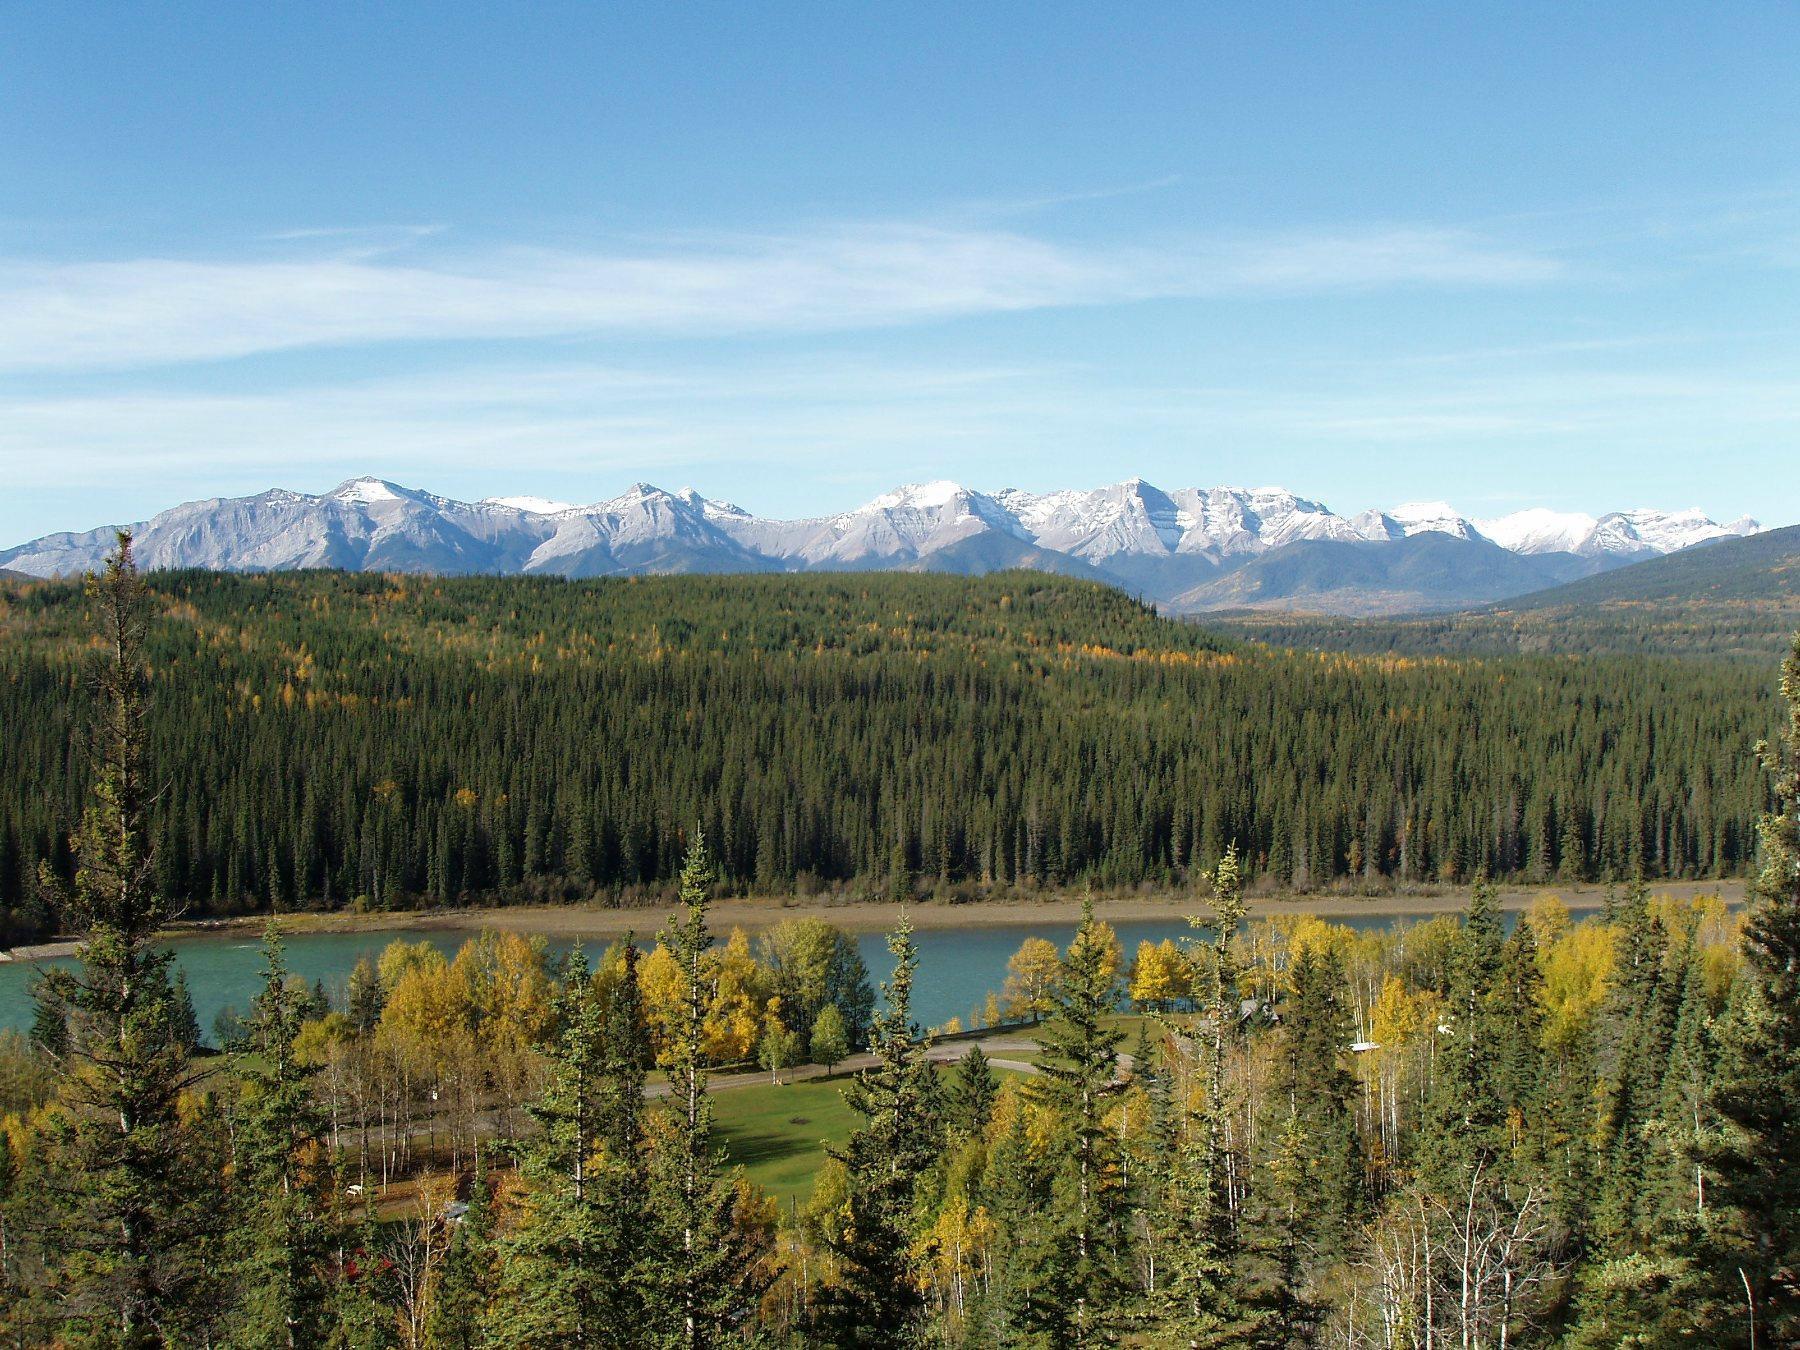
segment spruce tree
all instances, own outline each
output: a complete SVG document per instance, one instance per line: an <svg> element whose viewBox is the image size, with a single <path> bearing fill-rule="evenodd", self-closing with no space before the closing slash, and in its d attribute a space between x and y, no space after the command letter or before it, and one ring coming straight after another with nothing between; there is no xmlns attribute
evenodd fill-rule
<svg viewBox="0 0 1800 1350"><path fill-rule="evenodd" d="M1167 1276L1162 1250L1173 1231L1163 1205L1172 1173L1172 1161L1180 1142L1180 1113L1176 1112L1174 1074L1171 1070L1171 1055L1162 1048L1172 1044L1165 1033L1153 1043L1148 1018L1140 1021L1132 1055L1131 1085L1143 1094L1143 1121L1129 1144L1130 1203L1136 1218L1136 1229L1141 1239L1139 1252L1147 1301L1153 1305Z"/></svg>
<svg viewBox="0 0 1800 1350"><path fill-rule="evenodd" d="M1708 995L1699 946L1690 938L1684 945L1675 982L1681 991L1672 1041L1656 1111L1657 1134L1653 1142L1653 1167L1649 1181L1650 1203L1663 1231L1682 1231L1708 1211L1709 1183L1704 1157L1718 1133L1718 1123L1708 1089L1715 1076L1716 1049L1712 1007Z"/></svg>
<svg viewBox="0 0 1800 1350"><path fill-rule="evenodd" d="M1508 1141L1522 1167L1541 1167L1544 1144L1543 979L1536 936L1529 922L1519 922L1503 945L1496 987L1491 1002L1494 1070L1492 1080L1505 1120Z"/></svg>
<svg viewBox="0 0 1800 1350"><path fill-rule="evenodd" d="M524 1347L595 1347L615 1344L621 1321L610 1302L621 1290L607 1240L608 1217L594 1169L600 1138L602 1079L605 1058L604 1011L594 991L586 958L577 945L564 962L556 1000L558 1031L544 1088L529 1112L540 1127L537 1135L519 1148L519 1171L528 1186L524 1217L503 1245L503 1298L494 1308L489 1340Z"/></svg>
<svg viewBox="0 0 1800 1350"><path fill-rule="evenodd" d="M1345 1064L1353 1033L1341 966L1333 955L1303 947L1290 969L1292 993L1282 1004L1277 1052L1262 1114L1268 1155L1251 1184L1251 1242L1245 1244L1261 1269L1257 1300L1270 1314L1268 1333L1295 1344L1309 1337L1316 1323L1320 1300L1312 1276L1346 1252L1354 1221L1360 1217L1363 1167L1353 1112L1355 1081Z"/></svg>
<svg viewBox="0 0 1800 1350"><path fill-rule="evenodd" d="M1247 912L1236 845L1229 845L1211 874L1213 920L1189 920L1195 928L1211 928L1213 940L1202 947L1196 963L1203 971L1198 1000L1203 1008L1190 1040L1200 1082L1196 1110L1178 1102L1171 1124L1173 1135L1161 1200L1150 1225L1150 1245L1163 1275L1145 1313L1151 1344L1175 1346L1222 1346L1242 1344L1253 1336L1262 1318L1247 1306L1236 1265L1241 1243L1233 1192L1229 1125L1234 1103L1228 1065L1239 1012L1237 959L1233 946Z"/></svg>
<svg viewBox="0 0 1800 1350"><path fill-rule="evenodd" d="M714 869L703 838L697 833L684 859L679 888L682 910L671 918L661 937L684 978L684 1000L664 1059L670 1090L659 1111L650 1178L650 1208L658 1223L651 1259L643 1342L689 1350L722 1344L750 1314L767 1277L758 1255L748 1243L735 1213L737 1189L734 1177L721 1171L719 1147L714 1139L704 1044L708 1001L707 952L711 941L706 918Z"/></svg>
<svg viewBox="0 0 1800 1350"><path fill-rule="evenodd" d="M67 1012L50 989L40 979L32 985L33 1007L33 1020L29 1035L32 1043L53 1062L62 1059L70 1049L70 1039Z"/></svg>
<svg viewBox="0 0 1800 1350"><path fill-rule="evenodd" d="M1444 1026L1428 1096L1420 1152L1420 1172L1441 1198L1455 1196L1478 1175L1491 1185L1494 1179L1493 1164L1506 1148L1506 1119L1497 1085L1501 1042L1496 1005L1503 972L1505 943L1495 890L1485 876L1477 879L1450 962Z"/></svg>
<svg viewBox="0 0 1800 1350"><path fill-rule="evenodd" d="M1049 1111L1059 1130L1054 1210L1047 1220L1056 1231L1048 1252L1060 1270L1054 1281L1064 1298L1056 1334L1079 1346L1104 1334L1123 1288L1122 1221L1127 1202L1114 1132L1107 1126L1107 1112L1123 1086L1118 1077L1118 1051L1125 1034L1111 1020L1119 999L1110 931L1097 921L1090 898L1084 902L1082 922L1063 957L1052 993L1052 1014L1037 1036L1042 1050L1038 1075L1027 1086L1028 1097Z"/></svg>
<svg viewBox="0 0 1800 1350"><path fill-rule="evenodd" d="M948 1124L970 1137L979 1137L985 1130L992 1115L994 1104L999 1088L999 1082L979 1045L974 1045L962 1056L946 1094L946 1116Z"/></svg>
<svg viewBox="0 0 1800 1350"><path fill-rule="evenodd" d="M246 1091L237 1144L237 1258L233 1282L238 1298L234 1343L250 1346L311 1346L323 1339L329 1304L327 1267L331 1250L329 1173L324 1140L326 1122L311 1090L315 1071L300 1062L294 1047L304 1016L305 1001L289 982L280 934L272 920L264 935L265 983L252 1008L253 1052L239 1067Z"/></svg>
<svg viewBox="0 0 1800 1350"><path fill-rule="evenodd" d="M1731 1238L1721 1255L1721 1276L1728 1285L1734 1275L1743 1285L1745 1330L1753 1317L1762 1345L1800 1343L1800 1146L1800 901L1800 639L1798 635L1782 669L1780 691L1786 703L1786 723L1779 742L1758 749L1772 780L1775 809L1761 823L1762 865L1742 943L1742 965L1718 1032L1719 1070L1714 1102L1725 1136L1710 1158L1718 1174L1715 1196L1727 1219Z"/></svg>
<svg viewBox="0 0 1800 1350"><path fill-rule="evenodd" d="M1653 1116L1668 1058L1677 993L1664 973L1668 936L1649 906L1648 889L1640 875L1630 887L1617 913L1622 931L1618 974L1604 1010L1600 1066L1602 1092L1592 1239L1600 1251L1615 1256L1634 1252L1642 1240L1645 1217L1642 1210Z"/></svg>
<svg viewBox="0 0 1800 1350"><path fill-rule="evenodd" d="M147 684L142 651L148 615L128 533L122 532L102 575L87 582L98 611L104 655L94 678L93 797L73 841L77 864L73 887L59 898L59 908L83 934L75 968L47 972L43 992L69 1024L69 1048L59 1067L60 1112L48 1142L48 1233L44 1244L53 1294L71 1333L97 1336L129 1349L175 1339L186 1322L205 1317L203 1248L220 1212L218 1176L193 1163L198 1153L178 1110L182 1093L196 1081L179 1030L168 952L155 946L155 933L170 916L169 903L155 890L147 811L153 793L145 760Z"/></svg>
<svg viewBox="0 0 1800 1350"><path fill-rule="evenodd" d="M173 1010L172 1017L174 1033L181 1044L191 1053L199 1046L201 1032L185 973L180 967L176 967L172 987Z"/></svg>
<svg viewBox="0 0 1800 1350"><path fill-rule="evenodd" d="M1673 1042L1654 1108L1645 1121L1641 1193L1634 1205L1639 1231L1630 1243L1591 1252L1578 1264L1574 1318L1569 1340L1572 1350L1601 1350L1634 1338L1639 1345L1678 1344L1722 1330L1716 1284L1704 1261L1710 1234L1704 1155L1718 1134L1707 1095L1712 1056L1708 1005L1692 942L1687 942L1677 960L1682 996Z"/></svg>
<svg viewBox="0 0 1800 1350"><path fill-rule="evenodd" d="M605 1152L599 1181L608 1218L607 1238L617 1279L632 1287L642 1284L643 1274L637 1267L640 1250L648 1238L648 1182L645 1134L645 1087L647 1071L653 1058L638 972L639 953L634 938L628 935L623 944L619 975L607 994L598 1135ZM621 1315L630 1318L643 1290L633 1287L620 1304Z"/></svg>
<svg viewBox="0 0 1800 1350"><path fill-rule="evenodd" d="M862 1120L835 1156L844 1165L848 1184L847 1215L829 1243L839 1263L839 1282L825 1293L817 1329L821 1340L835 1346L899 1347L916 1344L923 1335L925 1304L911 1250L915 1224L915 1187L941 1154L941 1126L936 1080L921 1034L911 1015L911 992L919 961L910 923L904 917L887 942L896 962L891 978L882 985L886 1005L873 1013L870 1049L877 1063L857 1074L843 1095Z"/></svg>

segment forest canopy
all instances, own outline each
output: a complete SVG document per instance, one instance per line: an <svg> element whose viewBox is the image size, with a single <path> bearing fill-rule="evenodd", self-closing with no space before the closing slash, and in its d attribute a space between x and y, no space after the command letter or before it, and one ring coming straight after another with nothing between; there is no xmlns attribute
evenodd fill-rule
<svg viewBox="0 0 1800 1350"><path fill-rule="evenodd" d="M1398 657L1280 650L1229 640L1093 584L1027 572L971 578L882 574L558 580L178 572L150 576L148 753L163 775L148 807L158 887L191 913L358 903L374 908L665 892L696 824L712 843L725 888L907 894L931 889L1187 882L1237 843L1250 876L1301 891L1336 882L1374 887L1492 875L1525 879L1732 875L1746 870L1767 791L1748 750L1774 723L1765 672L1746 664L1644 657ZM13 937L57 927L34 881L40 861L68 876L67 822L80 817L86 789L76 710L94 661L91 602L73 582L0 586L0 891Z"/></svg>

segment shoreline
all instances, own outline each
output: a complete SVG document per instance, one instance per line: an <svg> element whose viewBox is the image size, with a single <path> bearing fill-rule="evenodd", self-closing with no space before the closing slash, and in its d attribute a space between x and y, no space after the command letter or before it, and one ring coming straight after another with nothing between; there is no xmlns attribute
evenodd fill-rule
<svg viewBox="0 0 1800 1350"><path fill-rule="evenodd" d="M300 911L277 916L284 934L384 932L476 932L488 928L550 938L618 938L630 933L649 940L662 928L674 906L670 904L616 909L584 904L489 907L363 913ZM722 933L739 926L753 933L789 918L820 918L852 933L889 931L898 923L902 905L889 901L830 904L797 896L717 899L709 907L712 926ZM1249 919L1310 916L1330 920L1354 917L1425 918L1466 909L1471 888L1463 884L1428 893L1360 897L1336 895L1251 898L1248 903ZM1020 928L1046 924L1070 925L1080 920L1083 899L1070 893L1038 898L947 903L921 900L904 907L916 930ZM1095 898L1096 913L1108 922L1167 921L1208 913L1208 901L1190 891ZM1603 906L1607 887L1595 884L1502 887L1498 896L1503 911L1524 911L1541 897L1556 896L1573 912L1590 912ZM267 914L177 922L162 931L163 938L177 940L257 934L270 922ZM1651 886L1651 894L1687 898L1717 894L1734 906L1746 900L1747 881L1734 878L1720 881L1676 881ZM31 961L72 955L76 942L63 940L0 951L0 961Z"/></svg>

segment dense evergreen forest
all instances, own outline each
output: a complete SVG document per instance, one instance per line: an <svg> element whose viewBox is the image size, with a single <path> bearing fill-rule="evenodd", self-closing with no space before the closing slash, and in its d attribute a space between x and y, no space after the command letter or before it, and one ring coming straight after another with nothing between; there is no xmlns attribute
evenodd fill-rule
<svg viewBox="0 0 1800 1350"><path fill-rule="evenodd" d="M47 973L31 1038L0 1037L0 1338L17 1345L376 1347L918 1347L1209 1346L1220 1350L1793 1345L1800 1342L1800 837L1800 640L1783 669L1784 730L1756 756L1771 788L1751 909L1658 899L1639 881L1603 914L1578 922L1547 898L1508 933L1484 880L1463 915L1373 935L1310 920L1249 924L1236 848L1224 848L1191 940L1125 953L1091 904L1066 950L1026 941L1013 965L1009 1010L1041 1018L1032 1059L991 1064L977 1048L943 1071L909 1012L918 953L902 920L878 1004L828 925L785 925L757 947L714 941L707 914L715 871L702 840L686 844L673 913L651 949L625 940L592 964L578 951L553 971L531 943L484 934L452 960L403 942L357 974L339 1007L289 977L271 924L264 989L224 1057L196 1056L193 1019L155 934L168 915L143 827L161 769L148 752L141 596L129 566L114 564L96 592L103 635L74 881L57 901L84 936L74 966ZM843 1090L851 1123L818 1170L809 1199L783 1213L718 1148L716 1066L754 1039L772 1076L804 1054L829 1067L855 1037L865 1048Z"/></svg>
<svg viewBox="0 0 1800 1350"><path fill-rule="evenodd" d="M1502 657L1520 654L1634 656L1658 659L1673 656L1720 663L1742 663L1765 669L1785 651L1781 635L1800 626L1800 599L1763 597L1750 599L1648 600L1511 608L1506 605L1440 615L1367 619L1312 615L1248 614L1210 615L1207 621L1216 633L1240 640L1296 649L1398 657Z"/></svg>
<svg viewBox="0 0 1800 1350"><path fill-rule="evenodd" d="M174 573L149 578L147 749L162 776L148 806L158 887L191 913L355 904L377 908L663 890L696 823L713 844L722 883L735 890L840 887L893 894L975 887L1190 882L1237 842L1250 876L1301 890L1334 883L1371 887L1490 875L1534 879L1727 875L1747 867L1767 790L1745 753L1775 715L1758 668L1657 658L1393 659L1271 650L1224 640L1093 584L1043 575L694 577L582 582L311 573L263 576ZM83 807L87 771L76 710L95 657L92 600L73 582L0 586L0 891L13 937L59 926L36 874L73 875L67 828Z"/></svg>

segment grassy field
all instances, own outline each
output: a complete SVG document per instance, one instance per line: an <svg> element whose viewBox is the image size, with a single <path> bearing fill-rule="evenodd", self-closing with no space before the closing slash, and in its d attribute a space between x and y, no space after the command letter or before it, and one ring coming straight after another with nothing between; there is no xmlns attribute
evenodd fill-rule
<svg viewBox="0 0 1800 1350"><path fill-rule="evenodd" d="M743 1165L747 1176L777 1200L785 1214L791 1203L806 1203L828 1146L844 1143L858 1118L843 1101L842 1090L851 1075L845 1073L833 1078L785 1084L738 1088L714 1094L715 1128L726 1149L729 1162ZM1001 1069L996 1074L1003 1081L1019 1076ZM1007 1052L1015 1057L1035 1061L1035 1056Z"/></svg>
<svg viewBox="0 0 1800 1350"><path fill-rule="evenodd" d="M715 1122L731 1162L744 1165L747 1175L777 1199L785 1213L791 1202L805 1203L827 1146L845 1141L856 1118L842 1099L843 1077L834 1079L733 1089L714 1096Z"/></svg>

